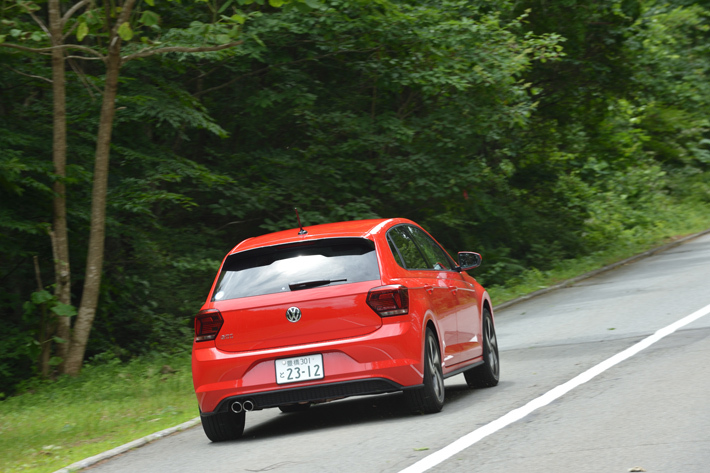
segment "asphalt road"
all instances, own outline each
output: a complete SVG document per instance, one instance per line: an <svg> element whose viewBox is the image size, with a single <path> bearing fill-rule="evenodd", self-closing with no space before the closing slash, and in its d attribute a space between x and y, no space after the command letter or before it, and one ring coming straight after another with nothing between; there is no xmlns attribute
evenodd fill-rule
<svg viewBox="0 0 710 473"><path fill-rule="evenodd" d="M468 390L462 375L447 380L446 406L439 415L410 416L399 394L349 399L317 406L305 413L283 414L274 409L249 413L243 440L212 445L198 426L129 452L86 470L93 472L369 472L516 472L627 472L636 467L653 473L710 473L710 315L701 317L605 370L597 365L647 339L659 330L710 305L710 236L704 236L662 253L495 313L502 363L501 383L496 388ZM500 424L529 403L556 393L560 386L572 388L512 423ZM576 376L594 369L596 376L577 383ZM471 446L452 450L452 444L461 438Z"/></svg>

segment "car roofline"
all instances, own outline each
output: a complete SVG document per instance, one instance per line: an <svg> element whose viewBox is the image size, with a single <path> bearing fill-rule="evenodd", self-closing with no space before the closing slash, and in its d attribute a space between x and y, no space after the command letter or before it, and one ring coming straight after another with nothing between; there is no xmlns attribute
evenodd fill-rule
<svg viewBox="0 0 710 473"><path fill-rule="evenodd" d="M248 250L285 244L319 240L329 238L364 238L371 239L391 223L409 223L408 219L395 218L379 219L338 222L304 227L308 233L299 234L299 227L245 239L234 247L229 253L229 255Z"/></svg>

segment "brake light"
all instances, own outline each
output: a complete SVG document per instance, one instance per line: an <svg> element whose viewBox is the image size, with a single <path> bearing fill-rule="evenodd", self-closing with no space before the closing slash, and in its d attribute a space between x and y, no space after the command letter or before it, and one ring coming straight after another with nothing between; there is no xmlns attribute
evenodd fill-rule
<svg viewBox="0 0 710 473"><path fill-rule="evenodd" d="M218 309L207 309L199 312L195 317L195 342L213 340L215 339L223 324L224 320Z"/></svg>
<svg viewBox="0 0 710 473"><path fill-rule="evenodd" d="M398 285L392 285L373 288L368 292L367 303L377 314L383 317L407 314L409 305L408 290L406 287Z"/></svg>

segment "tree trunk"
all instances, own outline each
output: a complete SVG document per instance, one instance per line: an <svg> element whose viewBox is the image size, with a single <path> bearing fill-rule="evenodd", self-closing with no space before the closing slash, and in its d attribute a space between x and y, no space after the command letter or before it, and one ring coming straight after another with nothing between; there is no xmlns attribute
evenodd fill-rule
<svg viewBox="0 0 710 473"><path fill-rule="evenodd" d="M112 129L115 112L115 105L121 61L120 53L121 39L114 33L106 62L106 76L97 141L93 182L90 234L85 279L82 298L73 331L68 357L65 362L64 373L76 376L80 372L89 336L97 308L103 269L107 192L108 182L110 149Z"/></svg>
<svg viewBox="0 0 710 473"><path fill-rule="evenodd" d="M50 352L51 346L49 342L51 339L52 324L48 321L47 307L47 303L42 303L40 307L41 316L40 321L38 337L38 343L40 344L41 350L39 361L39 368L42 378L49 378L50 368L49 362L51 353ZM42 282L41 273L38 257L35 255L33 259L34 261L35 274L37 283L38 291L44 291L44 286Z"/></svg>
<svg viewBox="0 0 710 473"><path fill-rule="evenodd" d="M58 345L57 354L64 360L59 369L60 373L76 375L80 372L87 344L97 309L103 268L110 147L120 69L123 61L172 52L194 53L226 49L242 43L232 42L215 46L147 48L121 58L121 32L128 41L132 36L129 20L137 0L119 0L114 3L103 2L106 9L105 26L109 33L108 54L104 56L94 49L76 44L72 47L102 58L106 66L105 85L96 148L92 198L90 231L86 270L82 298L73 328L69 317L58 317L56 334L66 342ZM50 234L56 275L55 295L60 303L71 305L71 274L70 270L65 187L67 150L65 53L62 29L66 20L62 18L60 0L48 0L49 28L33 16L42 29L49 32L52 48L35 48L6 43L0 45L31 52L45 53L51 51L52 62L54 119L53 160L56 179L53 186L53 222ZM66 11L65 16L70 18L83 8L93 8L94 3L89 0L80 0Z"/></svg>
<svg viewBox="0 0 710 473"><path fill-rule="evenodd" d="M69 259L69 248L66 215L66 191L65 187L67 146L66 139L66 100L65 57L63 50L55 49L52 53L53 122L53 162L55 175L53 205L53 223L50 235L54 260L55 272L55 295L58 301L65 304L71 304L71 279ZM49 14L49 28L52 46L58 46L63 43L61 14L59 0L49 0L48 4ZM65 360L68 353L70 334L70 317L58 317L57 326L57 335L67 342L58 345L56 354Z"/></svg>

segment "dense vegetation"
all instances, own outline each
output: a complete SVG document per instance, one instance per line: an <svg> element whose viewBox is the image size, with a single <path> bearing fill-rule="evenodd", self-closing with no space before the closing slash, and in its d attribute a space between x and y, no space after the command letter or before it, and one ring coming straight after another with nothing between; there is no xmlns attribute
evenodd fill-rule
<svg viewBox="0 0 710 473"><path fill-rule="evenodd" d="M562 260L577 258L642 238L688 215L706 214L710 196L710 80L710 2L638 0L499 0L351 0L308 1L308 8L276 8L284 2L213 1L202 11L190 3L156 3L148 26L174 35L197 34L221 14L238 19L240 44L220 51L175 52L129 62L121 68L112 141L103 281L86 357L127 359L150 352L179 353L190 347L191 316L199 308L224 253L243 238L295 226L294 207L299 207L304 225L350 219L401 216L423 223L452 253L463 248L483 252L485 264L477 276L486 286L504 285L532 267L542 272ZM42 55L0 46L0 321L0 393L12 394L20 382L37 374L40 344L58 317L75 313L53 295L55 279L51 239L53 186L60 179L66 186L71 268L84 268L88 241L96 139L105 69L67 58L67 174L58 178L52 166L53 99L50 61ZM43 37L23 33L34 16L46 15L42 1L31 14L0 9L0 43L40 44ZM83 272L72 272L72 305L79 305Z"/></svg>

